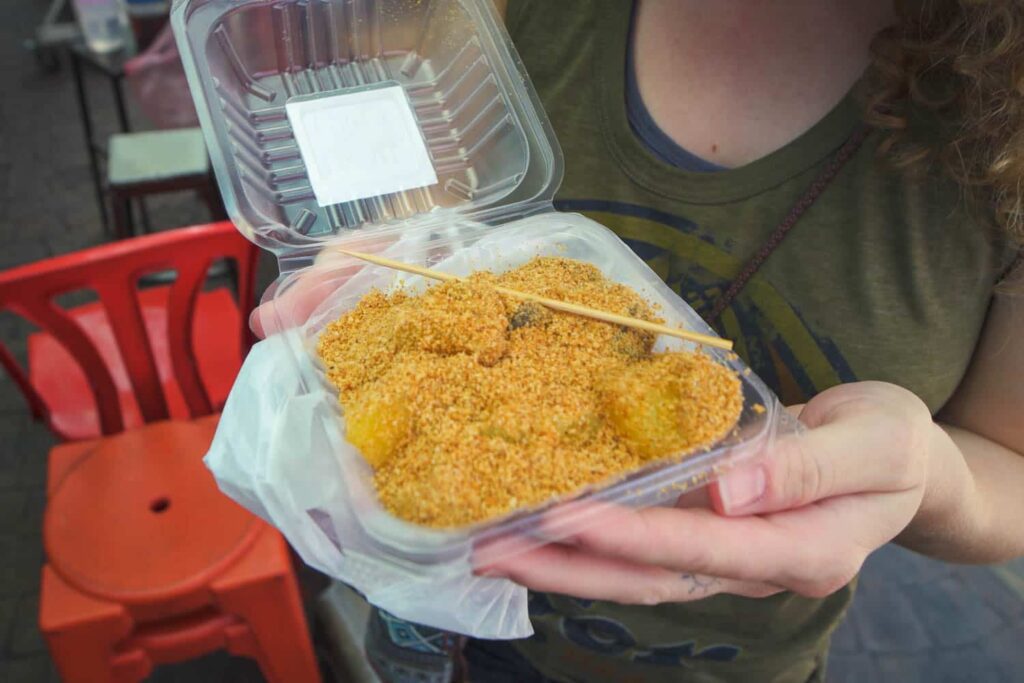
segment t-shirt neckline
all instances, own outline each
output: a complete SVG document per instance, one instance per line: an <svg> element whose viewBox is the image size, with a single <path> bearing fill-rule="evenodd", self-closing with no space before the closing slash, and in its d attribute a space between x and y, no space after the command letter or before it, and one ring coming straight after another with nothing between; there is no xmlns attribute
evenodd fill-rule
<svg viewBox="0 0 1024 683"><path fill-rule="evenodd" d="M690 171L668 164L647 148L630 127L626 107L626 59L629 46L630 17L633 11L632 3L607 3L606 10L598 14L597 48L594 52L595 81L597 85L601 125L612 155L623 170L633 181L660 195L694 204L716 204L734 202L762 193L811 168L842 145L861 120L860 110L851 92L818 122L790 143L758 160L737 168L714 171Z"/></svg>

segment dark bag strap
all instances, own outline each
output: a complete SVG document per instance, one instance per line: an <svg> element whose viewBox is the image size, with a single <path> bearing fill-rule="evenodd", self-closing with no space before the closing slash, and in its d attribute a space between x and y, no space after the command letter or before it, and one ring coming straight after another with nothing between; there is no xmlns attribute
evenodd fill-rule
<svg viewBox="0 0 1024 683"><path fill-rule="evenodd" d="M871 130L865 125L861 125L837 151L804 193L755 254L749 259L740 272L717 301L707 319L711 324L715 323L766 261L778 248L802 217L831 183L846 163L860 148Z"/></svg>

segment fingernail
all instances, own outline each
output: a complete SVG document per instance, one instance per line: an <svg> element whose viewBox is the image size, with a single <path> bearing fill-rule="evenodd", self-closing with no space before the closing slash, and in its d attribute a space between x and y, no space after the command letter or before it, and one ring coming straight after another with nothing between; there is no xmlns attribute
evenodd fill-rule
<svg viewBox="0 0 1024 683"><path fill-rule="evenodd" d="M726 475L719 483L719 492L723 507L726 512L732 513L740 511L756 502L764 495L766 488L766 474L763 466L758 465L740 469Z"/></svg>

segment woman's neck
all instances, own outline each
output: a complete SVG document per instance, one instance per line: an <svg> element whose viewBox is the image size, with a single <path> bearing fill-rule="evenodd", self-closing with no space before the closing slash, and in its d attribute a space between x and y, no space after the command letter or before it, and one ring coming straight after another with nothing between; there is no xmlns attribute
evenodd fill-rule
<svg viewBox="0 0 1024 683"><path fill-rule="evenodd" d="M792 0L780 1L730 0L638 0L633 46L637 79L642 97L656 123L680 146L714 163L729 167L741 166L766 155L795 139L818 121L846 95L869 64L869 46L874 34L894 20L890 0L867 0L858 4L842 0Z"/></svg>

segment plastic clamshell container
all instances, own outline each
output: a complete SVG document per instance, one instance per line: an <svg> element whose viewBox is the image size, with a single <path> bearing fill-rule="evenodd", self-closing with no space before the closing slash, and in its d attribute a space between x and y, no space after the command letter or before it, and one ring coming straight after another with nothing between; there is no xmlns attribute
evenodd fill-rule
<svg viewBox="0 0 1024 683"><path fill-rule="evenodd" d="M774 435L779 409L767 387L731 352L707 347L703 352L738 374L744 399L742 412L734 431L709 449L654 461L643 468L503 517L452 530L426 528L397 519L381 506L374 493L371 469L356 448L345 442L337 451L351 515L374 541L401 558L415 562L439 562L467 556L471 547L479 541L508 536L529 536L535 531L544 510L567 501L603 502L639 507L673 501L687 491L702 486L720 471L762 451ZM611 280L628 285L657 307L665 323L712 335L716 333L610 230L581 215L547 212L496 227L462 222L444 234L428 230L408 230L378 252L383 256L461 276L483 268L499 273L516 267L537 256L565 257L592 263ZM298 330L299 346L314 359L320 331L355 305L370 289L421 291L430 285L421 278L378 266L363 267L352 277L352 261L313 266L315 279L324 283L323 299L307 319L287 320L288 310L281 311L280 326ZM694 344L662 335L656 342L655 351L694 349ZM311 368L307 382L335 395L318 361ZM282 283L280 294L309 273L296 273ZM343 434L344 416L335 401L333 407L339 432Z"/></svg>
<svg viewBox="0 0 1024 683"><path fill-rule="evenodd" d="M545 116L490 2L459 0L177 0L172 13L172 21L218 182L230 217L244 234L279 257L284 271L294 268L339 233L430 215L438 221L472 215L486 221L488 214L516 212L520 215L549 205L561 178L561 155ZM429 154L436 181L427 185L377 193L321 207L311 182L308 150L303 154L286 106L300 100L336 98L338 103L370 88L401 87Z"/></svg>
<svg viewBox="0 0 1024 683"><path fill-rule="evenodd" d="M556 213L550 205L563 173L561 153L538 99L491 4L476 0L175 0L172 20L212 161L229 215L245 236L278 256L283 276L267 295L283 302L293 286L307 276L322 289L323 301L310 317L276 306L280 327L295 332L307 391L334 394L315 356L317 334L374 287L389 287L397 274L378 267L364 266L353 276L352 260L329 260L312 266L313 256L328 246L346 244L412 263L460 274L483 268L500 272L542 254L572 257L596 264L607 277L631 286L660 307L666 321L709 334L715 333L612 232L581 215ZM364 196L332 204L317 195L309 172L314 152L301 146L288 105L365 96L397 86L403 91L436 180L427 184ZM432 571L468 571L466 561L474 544L510 533L530 535L548 504L463 529L438 530L410 524L389 515L375 498L370 467L342 436L343 416L335 399L331 408L335 431L330 435L345 496L308 513L359 540L344 546L350 581L357 566L365 566L358 588L386 583L390 576L430 576ZM769 390L732 355L709 349L711 356L740 373L745 405L736 431L707 451L659 461L615 481L592 485L570 498L642 506L670 501L744 457L759 453L773 436L781 413ZM386 556L392 564L359 563L359 557ZM661 339L657 348L682 346L681 341Z"/></svg>

